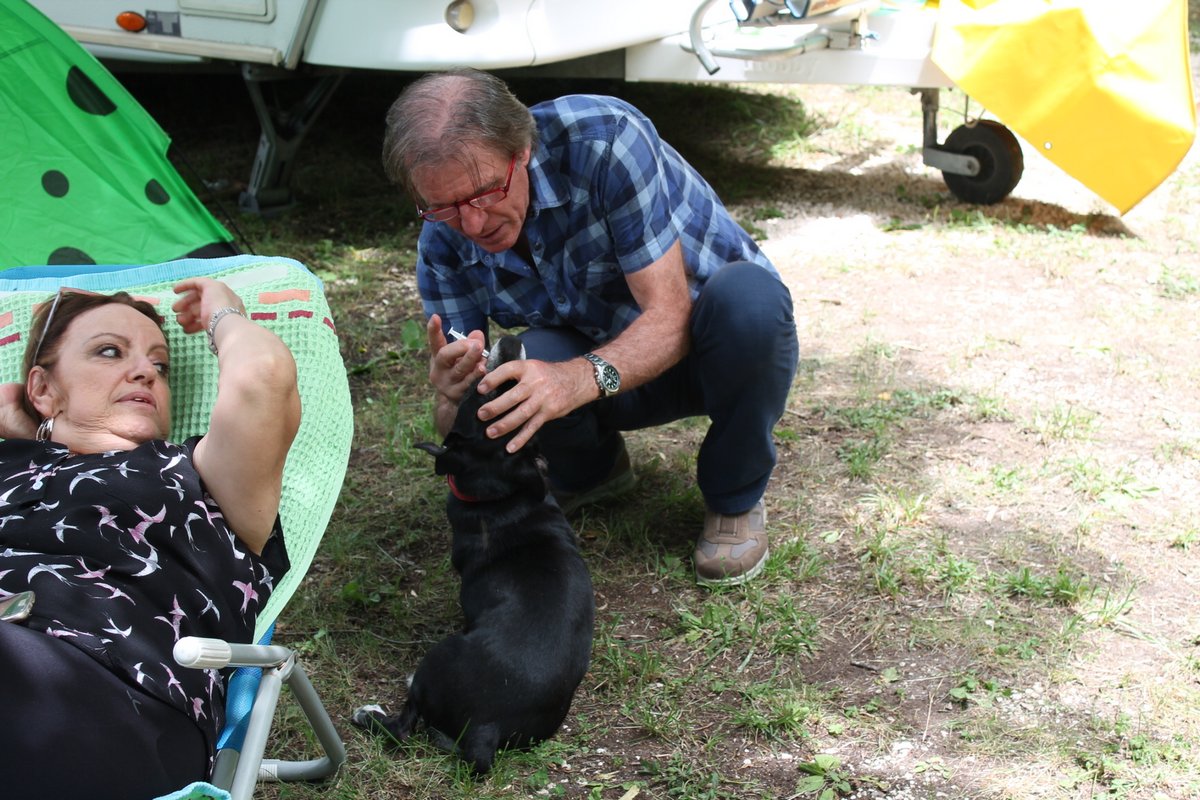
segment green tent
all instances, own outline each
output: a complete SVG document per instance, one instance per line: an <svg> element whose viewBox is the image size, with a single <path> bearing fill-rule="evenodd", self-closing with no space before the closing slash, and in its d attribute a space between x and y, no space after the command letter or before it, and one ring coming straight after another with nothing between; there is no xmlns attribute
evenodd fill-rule
<svg viewBox="0 0 1200 800"><path fill-rule="evenodd" d="M170 139L155 121L97 60L25 0L0 0L0 269L43 264L134 264L163 262L187 256L214 256L236 254L231 235L202 205L165 156Z"/></svg>

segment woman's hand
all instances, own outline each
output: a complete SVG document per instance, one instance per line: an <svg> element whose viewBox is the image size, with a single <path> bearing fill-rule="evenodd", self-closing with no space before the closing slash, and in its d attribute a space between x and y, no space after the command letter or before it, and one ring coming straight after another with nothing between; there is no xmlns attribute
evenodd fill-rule
<svg viewBox="0 0 1200 800"><path fill-rule="evenodd" d="M37 423L24 411L23 400L26 386L22 383L6 383L0 385L0 438L7 439L33 439L36 433Z"/></svg>
<svg viewBox="0 0 1200 800"><path fill-rule="evenodd" d="M206 330L212 315L221 308L232 307L245 314L245 306L240 297L224 283L211 278L197 277L178 282L172 289L180 296L171 307L176 313L176 320L185 332L191 334Z"/></svg>

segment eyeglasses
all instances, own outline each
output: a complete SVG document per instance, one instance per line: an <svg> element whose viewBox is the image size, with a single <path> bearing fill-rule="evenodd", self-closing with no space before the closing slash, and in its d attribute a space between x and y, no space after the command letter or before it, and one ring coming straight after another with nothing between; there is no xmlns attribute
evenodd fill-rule
<svg viewBox="0 0 1200 800"><path fill-rule="evenodd" d="M515 164L516 154L511 157L503 187L487 190L466 199L444 206L426 210L417 207L418 215L427 221L438 222L448 221L459 216L459 207L465 204L478 209L484 209L494 206L504 200L507 196L510 186Z"/></svg>
<svg viewBox="0 0 1200 800"><path fill-rule="evenodd" d="M60 303L65 295L96 295L96 292L64 287L59 287L48 312L37 344L33 352L33 357L29 363L31 367L37 365L39 356L45 339Z"/></svg>

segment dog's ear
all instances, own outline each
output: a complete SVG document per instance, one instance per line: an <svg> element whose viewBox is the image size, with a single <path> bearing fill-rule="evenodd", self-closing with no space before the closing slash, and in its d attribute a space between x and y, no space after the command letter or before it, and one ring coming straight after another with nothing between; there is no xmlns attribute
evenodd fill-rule
<svg viewBox="0 0 1200 800"><path fill-rule="evenodd" d="M412 445L415 449L420 449L436 457L444 454L446 450L445 446L440 446L431 442L419 442Z"/></svg>
<svg viewBox="0 0 1200 800"><path fill-rule="evenodd" d="M467 448L467 441L457 432L453 431L446 436L443 446L430 448L420 447L435 456L435 474L440 475L455 474L465 468L465 459L464 452Z"/></svg>
<svg viewBox="0 0 1200 800"><path fill-rule="evenodd" d="M523 342L518 336L506 335L500 338L490 352L487 362L487 370L491 371L501 364L516 360L524 360L526 356Z"/></svg>

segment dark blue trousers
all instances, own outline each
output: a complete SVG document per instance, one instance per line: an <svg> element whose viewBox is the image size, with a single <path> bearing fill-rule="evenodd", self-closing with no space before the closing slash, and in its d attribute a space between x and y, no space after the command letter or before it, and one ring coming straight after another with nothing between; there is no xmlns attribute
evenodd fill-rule
<svg viewBox="0 0 1200 800"><path fill-rule="evenodd" d="M728 265L707 281L692 310L690 321L691 348L683 360L649 383L607 399L597 401L543 427L537 436L555 488L574 492L595 485L609 473L619 452L619 431L641 429L692 416L708 416L711 422L697 457L697 483L710 510L724 514L744 513L763 496L777 459L772 430L783 414L800 355L790 293L778 278L755 264L741 262ZM572 328L531 328L520 334L529 358L553 362L569 360L593 349L595 344Z"/></svg>
<svg viewBox="0 0 1200 800"><path fill-rule="evenodd" d="M144 800L173 792L207 776L209 755L203 734L187 715L126 683L99 662L72 645L21 624L0 621L0 707L4 722L0 726L0 797L27 800L56 800L83 797L99 800Z"/></svg>

